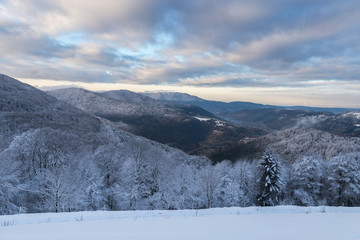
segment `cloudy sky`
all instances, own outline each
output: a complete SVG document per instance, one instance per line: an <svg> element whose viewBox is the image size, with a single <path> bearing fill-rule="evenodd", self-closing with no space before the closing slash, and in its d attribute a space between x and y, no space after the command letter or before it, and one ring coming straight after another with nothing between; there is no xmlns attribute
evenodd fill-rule
<svg viewBox="0 0 360 240"><path fill-rule="evenodd" d="M300 105L360 107L360 0L354 0L157 0L6 0L0 0L0 72L38 87L52 87L56 85L85 87L91 90L101 90L125 88L135 91L158 90L168 90L186 92L208 99L231 101L237 100L286 105Z"/></svg>

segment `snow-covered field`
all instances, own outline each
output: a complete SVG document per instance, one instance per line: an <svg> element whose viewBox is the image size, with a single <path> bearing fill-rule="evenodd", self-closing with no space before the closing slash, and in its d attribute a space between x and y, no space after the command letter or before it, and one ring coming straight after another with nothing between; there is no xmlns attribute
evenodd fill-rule
<svg viewBox="0 0 360 240"><path fill-rule="evenodd" d="M189 239L208 240L214 239L219 240L256 240L260 239L293 240L325 239L330 240L345 240L360 239L360 208L326 207L306 207L281 206L275 207L224 208L218 209L169 211L135 211L113 212L104 211L90 212L27 214L0 216L0 240L7 240L46 240L64 239L69 240L99 240L103 239L110 240L130 240L134 239L149 240L170 240L174 239L185 240Z"/></svg>

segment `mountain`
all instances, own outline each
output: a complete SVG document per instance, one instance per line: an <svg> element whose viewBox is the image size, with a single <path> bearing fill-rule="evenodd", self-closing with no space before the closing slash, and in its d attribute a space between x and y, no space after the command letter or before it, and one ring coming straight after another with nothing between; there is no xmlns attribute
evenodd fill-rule
<svg viewBox="0 0 360 240"><path fill-rule="evenodd" d="M180 104L182 105L173 105L174 108L183 113L193 116L199 116L203 117L219 119L217 116L209 112L202 108L195 105L186 105Z"/></svg>
<svg viewBox="0 0 360 240"><path fill-rule="evenodd" d="M172 106L176 107L197 106L203 108L217 116L221 116L221 119L224 119L240 126L258 128L270 132L279 130L283 130L299 126L306 127L310 127L341 136L360 137L360 122L358 116L359 109L335 108L324 108L300 106L279 106L267 105L245 102L232 102L228 103L216 101L209 101L193 96L186 94L169 92L151 93L142 93Z"/></svg>
<svg viewBox="0 0 360 240"><path fill-rule="evenodd" d="M142 105L157 107L162 108L160 107L166 108L165 104L161 102L149 97L142 94L141 94L126 90L115 90L111 91L108 91L100 93L99 94L105 97L115 99L121 102L127 102L136 103Z"/></svg>
<svg viewBox="0 0 360 240"><path fill-rule="evenodd" d="M110 98L101 95L105 93L95 93L81 89L76 89L58 90L51 92L52 96L45 92L26 84L20 82L10 77L0 74L0 140L1 146L0 151L6 149L14 139L24 133L38 129L53 129L57 131L67 132L90 141L94 144L102 144L108 137L112 141L116 141L120 138L124 141L132 142L134 141L153 142L151 141L131 134L126 131L121 131L115 123L106 119L119 116L125 119L145 116L152 117L158 117L175 119L189 117L174 109L154 100L148 98L139 94L134 94L148 103L148 105L139 104L130 102L123 102ZM161 146L161 148L168 148L166 145L151 143L155 146ZM115 140L105 134L112 135L116 132ZM53 96L61 97L66 101L62 101ZM67 101L73 103L76 107L66 102ZM129 94L128 92L122 90L122 93ZM94 116L99 114L102 118ZM197 122L201 122L195 118L192 117ZM86 112L80 109L86 109Z"/></svg>
<svg viewBox="0 0 360 240"><path fill-rule="evenodd" d="M353 112L348 112L331 116L330 116L322 121L319 122L313 126L315 128L319 130L325 131L339 136L348 137L360 137L360 112L358 111L359 112L351 111Z"/></svg>
<svg viewBox="0 0 360 240"><path fill-rule="evenodd" d="M84 111L113 122L124 129L136 134L183 150L191 154L205 155L211 157L214 149L236 142L243 138L259 136L265 134L265 131L247 127L240 127L216 117L212 114L196 106L186 106L172 107L144 96L126 91L115 91L99 93L92 92L82 89L63 89L49 92L52 95ZM215 162L221 160L219 155L218 159L212 158Z"/></svg>
<svg viewBox="0 0 360 240"><path fill-rule="evenodd" d="M71 132L80 135L99 131L101 127L101 121L87 114L68 104L59 101L55 98L35 88L4 75L0 75L0 125L0 151L8 146L15 136L19 135L29 130L47 127Z"/></svg>
<svg viewBox="0 0 360 240"><path fill-rule="evenodd" d="M70 105L44 92L4 75L0 75L0 183L0 214L12 214L28 212L49 212L91 210L107 209L111 210L148 209L190 208L194 203L172 200L172 196L179 195L176 188L170 188L167 184L173 186L180 181L177 177L184 168L193 170L211 166L209 159L205 157L191 156L182 151L132 134L120 129L113 123L105 119L94 116ZM86 100L97 99L98 95L87 92L72 89L70 92L80 94L78 98L74 98L80 105L88 107L86 101L82 101L82 97L87 96ZM135 111L129 103L124 104L126 114L131 114ZM114 99L104 98L102 103L118 110L112 105ZM151 113L148 107L137 109L143 112ZM185 190L184 194L196 195L189 190ZM187 174L187 180L197 176ZM197 207L203 207L203 202ZM66 96L71 97L72 93Z"/></svg>
<svg viewBox="0 0 360 240"><path fill-rule="evenodd" d="M269 105L265 105L247 102L235 102L227 103L219 101L211 101L202 99L185 93L171 92L145 92L141 94L143 94L150 97L170 105L172 106L189 105L193 105L198 106L216 115L218 115L223 112L230 112L239 110L244 109L256 109L269 107Z"/></svg>
<svg viewBox="0 0 360 240"><path fill-rule="evenodd" d="M142 94L152 98L158 100L166 102L179 102L183 103L196 102L206 102L206 100L200 98L186 93L172 92L144 92Z"/></svg>
<svg viewBox="0 0 360 240"><path fill-rule="evenodd" d="M249 110L249 109L233 112L227 112L222 115L224 118L241 126L250 126L266 130L267 131L283 130L294 127L299 126L311 126L325 120L334 115L333 113L327 112L321 112L298 110L289 110L273 108L266 108L262 109L257 109Z"/></svg>
<svg viewBox="0 0 360 240"><path fill-rule="evenodd" d="M118 94L114 94L114 91L101 93L97 93L79 88L71 88L67 89L60 89L47 92L47 93L80 109L92 114L109 119L116 119L118 117L122 118L144 116L152 117L163 116L174 118L178 117L178 112L167 106L159 102L154 104L155 100L145 101L138 103L139 99L132 101L126 101L118 100L121 96L122 93L126 93L124 99L128 98L129 93L124 91L118 92ZM139 95L135 94L136 98Z"/></svg>
<svg viewBox="0 0 360 240"><path fill-rule="evenodd" d="M360 137L360 112L350 112L339 114L335 114L328 112L322 112L298 110L287 110L271 108L264 108L266 109L245 110L223 113L222 115L224 118L241 126L249 126L262 129L270 132L278 130L283 130L295 127L308 127L331 133L339 136Z"/></svg>
<svg viewBox="0 0 360 240"><path fill-rule="evenodd" d="M171 92L145 92L141 94L143 94L150 97L170 105L178 105L182 104L191 105L195 105L200 107L216 115L221 115L225 112L234 112L242 110L251 110L256 109L271 108L287 110L295 110L312 111L325 112L338 113L342 113L350 111L359 111L360 109L340 108L322 108L318 107L296 106L281 106L258 104L259 103L243 102L237 101L228 103L219 101L211 101L202 99L185 93Z"/></svg>
<svg viewBox="0 0 360 240"><path fill-rule="evenodd" d="M310 128L296 127L256 137L244 137L240 138L241 134L249 136L259 130L239 127L219 119L199 115L195 116L184 114L198 112L207 113L200 109L189 107L182 111L163 105L155 111L140 108L140 104L124 102L122 106L118 100L87 91L70 89L70 93L58 94L74 101L82 106L106 113L117 111L115 114L138 117L149 113L166 123L171 116L184 116L185 123L198 124L211 130L205 137L207 141L199 142L201 149L214 158L236 160L242 157L253 161L238 161L233 164L227 160L212 164L207 157L191 156L179 150L121 130L115 122L87 113L34 88L6 76L0 75L0 138L1 142L0 155L0 214L16 214L28 212L62 212L100 210L138 210L202 208L240 206L251 206L258 204L259 180L266 179L258 164L264 149L270 146L276 154L270 154L283 170L284 175L283 202L305 205L329 205L360 206L360 184L358 180L360 165L360 137L343 137L330 133ZM330 116L331 124L347 122L357 127L360 112L350 112L345 114ZM318 187L318 193L308 189L309 184ZM156 125L156 130L162 131L161 125ZM349 183L339 187L339 181ZM172 111L170 115L162 114L168 111ZM136 105L138 111L131 109ZM332 130L332 124L326 125ZM135 96L135 101L141 101ZM184 125L175 125L179 128Z"/></svg>
<svg viewBox="0 0 360 240"><path fill-rule="evenodd" d="M293 163L297 161L302 157L308 155L312 155L321 159L328 161L332 158L342 154L348 154L356 152L360 152L360 138L358 137L339 136L328 132L306 127L295 127L279 131L275 131L263 136L255 138L248 138L231 145L228 145L222 150L234 158L229 160L237 160L241 159L246 160L253 160L260 159L267 148L271 148L285 163ZM217 152L214 152L214 156L216 156Z"/></svg>

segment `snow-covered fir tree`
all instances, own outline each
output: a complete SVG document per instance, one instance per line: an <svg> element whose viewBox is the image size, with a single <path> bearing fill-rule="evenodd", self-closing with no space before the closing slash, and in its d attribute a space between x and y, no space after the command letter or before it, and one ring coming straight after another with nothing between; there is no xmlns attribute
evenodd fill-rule
<svg viewBox="0 0 360 240"><path fill-rule="evenodd" d="M281 174L281 167L279 159L274 155L270 149L267 149L264 155L259 163L260 175L259 183L259 187L258 204L265 206L271 206L279 204L279 197L281 193L283 184Z"/></svg>

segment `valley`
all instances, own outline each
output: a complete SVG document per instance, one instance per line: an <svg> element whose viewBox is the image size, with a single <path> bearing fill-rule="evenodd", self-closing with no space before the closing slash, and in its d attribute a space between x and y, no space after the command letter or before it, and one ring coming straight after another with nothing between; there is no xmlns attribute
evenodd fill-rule
<svg viewBox="0 0 360 240"><path fill-rule="evenodd" d="M123 90L99 93L77 88L66 89L44 92L1 74L0 96L1 122L0 162L3 167L0 171L0 194L0 214L101 210L131 210L194 209L220 207L290 204L306 206L312 205L351 206L360 206L358 173L360 169L360 142L357 129L360 113L353 111L339 113L261 108L216 113L191 104L175 103L169 104L140 94ZM278 171L273 173L276 194L267 194L263 184L266 164L273 164ZM338 172L339 167L347 172ZM309 169L302 166L314 166ZM183 94L176 93L177 97Z"/></svg>

